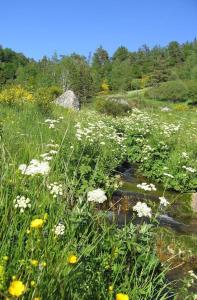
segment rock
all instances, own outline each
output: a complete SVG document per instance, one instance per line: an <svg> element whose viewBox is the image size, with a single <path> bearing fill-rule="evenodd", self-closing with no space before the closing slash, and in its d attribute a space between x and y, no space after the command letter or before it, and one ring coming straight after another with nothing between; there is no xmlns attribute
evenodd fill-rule
<svg viewBox="0 0 197 300"><path fill-rule="evenodd" d="M194 212L197 212L197 193L193 193L192 195L192 199L191 206Z"/></svg>
<svg viewBox="0 0 197 300"><path fill-rule="evenodd" d="M166 112L168 112L172 110L168 107L163 107L162 106L161 111Z"/></svg>
<svg viewBox="0 0 197 300"><path fill-rule="evenodd" d="M65 108L70 108L78 111L80 108L79 100L78 99L74 92L70 90L68 90L65 92L54 101L56 104L61 106Z"/></svg>

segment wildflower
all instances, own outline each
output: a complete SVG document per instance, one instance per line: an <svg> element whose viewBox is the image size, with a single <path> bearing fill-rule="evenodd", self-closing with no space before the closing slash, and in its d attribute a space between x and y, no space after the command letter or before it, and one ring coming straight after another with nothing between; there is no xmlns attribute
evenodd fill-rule
<svg viewBox="0 0 197 300"><path fill-rule="evenodd" d="M181 168L183 168L189 172L194 173L197 171L193 168L184 166Z"/></svg>
<svg viewBox="0 0 197 300"><path fill-rule="evenodd" d="M6 261L8 261L9 257L7 256L3 256L3 260Z"/></svg>
<svg viewBox="0 0 197 300"><path fill-rule="evenodd" d="M49 189L51 196L52 194L54 198L57 198L57 196L62 196L63 194L63 189L62 184L57 184L59 183L55 182L50 184L49 183L48 188Z"/></svg>
<svg viewBox="0 0 197 300"><path fill-rule="evenodd" d="M186 152L182 152L182 156L181 154L182 158L188 159L189 157L187 153Z"/></svg>
<svg viewBox="0 0 197 300"><path fill-rule="evenodd" d="M110 285L108 288L109 293L110 292L113 292L114 288L113 285Z"/></svg>
<svg viewBox="0 0 197 300"><path fill-rule="evenodd" d="M16 280L15 280L11 282L9 287L8 290L8 291L12 296L19 297L25 292L26 288L22 281Z"/></svg>
<svg viewBox="0 0 197 300"><path fill-rule="evenodd" d="M146 203L143 203L139 201L133 208L133 210L137 212L139 218L140 217L151 217L152 213L150 206L149 208Z"/></svg>
<svg viewBox="0 0 197 300"><path fill-rule="evenodd" d="M41 297L36 297L34 298L32 299L34 300L42 300Z"/></svg>
<svg viewBox="0 0 197 300"><path fill-rule="evenodd" d="M36 266L35 267L39 265L37 264L39 264L37 260L31 260L30 262L32 266Z"/></svg>
<svg viewBox="0 0 197 300"><path fill-rule="evenodd" d="M165 208L169 203L166 198L162 196L163 197L159 197L160 203L161 206L162 204Z"/></svg>
<svg viewBox="0 0 197 300"><path fill-rule="evenodd" d="M33 279L30 283L31 287L35 287L36 285L36 283Z"/></svg>
<svg viewBox="0 0 197 300"><path fill-rule="evenodd" d="M76 255L70 255L67 260L69 264L76 264L78 261L78 259Z"/></svg>
<svg viewBox="0 0 197 300"><path fill-rule="evenodd" d="M197 275L193 272L195 271L192 270L188 271L188 272L191 277L192 277L197 280Z"/></svg>
<svg viewBox="0 0 197 300"><path fill-rule="evenodd" d="M15 200L14 198L14 204L15 202L14 206L15 208L19 208L21 213L23 213L26 208L30 208L31 207L30 200L29 198L25 198L24 196L17 196Z"/></svg>
<svg viewBox="0 0 197 300"><path fill-rule="evenodd" d="M42 175L46 175L48 174L50 170L49 163L46 161L41 161L34 159L30 161L29 165L23 164L19 165L19 169L23 175L26 175L33 176L37 174Z"/></svg>
<svg viewBox="0 0 197 300"><path fill-rule="evenodd" d="M117 294L116 295L116 300L129 300L129 296L127 294L119 293Z"/></svg>
<svg viewBox="0 0 197 300"><path fill-rule="evenodd" d="M43 261L41 264L42 267L46 267L47 265L47 263Z"/></svg>
<svg viewBox="0 0 197 300"><path fill-rule="evenodd" d="M59 236L60 235L64 235L65 230L65 226L63 224L59 223L59 224L55 226L53 230L55 234L55 235Z"/></svg>
<svg viewBox="0 0 197 300"><path fill-rule="evenodd" d="M106 201L107 199L107 198L104 191L101 189L96 189L92 191L89 191L87 195L87 200L91 202L102 203Z"/></svg>
<svg viewBox="0 0 197 300"><path fill-rule="evenodd" d="M42 228L44 224L44 220L42 219L36 219L32 221L30 225L31 228L37 228L35 229L39 228Z"/></svg>
<svg viewBox="0 0 197 300"><path fill-rule="evenodd" d="M156 191L156 188L154 184L153 184L141 183L143 184L138 184L137 187L146 191Z"/></svg>
<svg viewBox="0 0 197 300"><path fill-rule="evenodd" d="M166 176L170 178L174 178L174 176L168 173L163 173L164 176Z"/></svg>

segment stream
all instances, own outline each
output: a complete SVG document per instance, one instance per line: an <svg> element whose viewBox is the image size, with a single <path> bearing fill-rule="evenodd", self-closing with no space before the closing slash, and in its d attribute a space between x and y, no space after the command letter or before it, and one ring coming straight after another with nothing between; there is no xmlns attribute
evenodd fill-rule
<svg viewBox="0 0 197 300"><path fill-rule="evenodd" d="M139 201L146 202L147 204L151 202L153 206L158 207L159 201L158 197L165 196L170 203L160 214L157 219L159 225L156 229L157 233L157 254L161 262L165 264L166 260L170 265L170 269L168 273L168 279L171 281L175 280L179 281L188 275L188 271L193 270L197 275L197 212L193 210L191 205L192 193L180 193L169 190L164 191L164 187L160 184L156 184L139 174L137 166L125 164L118 169L118 172L121 176L123 183L122 187L113 194L111 205L111 209L108 216L110 221L115 220L118 226L123 226L124 224L132 221L137 224L141 222L141 218L133 218L132 207ZM137 184L141 184L143 182L150 183L154 183L157 190L149 192L137 188ZM192 291L197 292L197 287L191 287ZM150 220L143 219L148 222Z"/></svg>

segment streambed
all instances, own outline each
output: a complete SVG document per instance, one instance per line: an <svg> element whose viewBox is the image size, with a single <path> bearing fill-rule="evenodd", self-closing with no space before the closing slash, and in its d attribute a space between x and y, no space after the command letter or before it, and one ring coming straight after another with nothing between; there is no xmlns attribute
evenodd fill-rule
<svg viewBox="0 0 197 300"><path fill-rule="evenodd" d="M136 203L138 201L153 203L153 206L158 207L159 201L158 197L165 196L170 203L160 214L157 219L160 226L156 227L157 235L157 253L162 263L170 262L171 269L168 273L168 278L171 280L177 280L182 279L187 275L189 270L193 270L197 275L197 212L193 211L191 204L192 202L192 193L179 193L174 191L166 190L164 192L164 187L149 180L140 175L136 165L128 166L127 164L119 169L119 173L122 178L123 184L120 190L116 191L113 196L111 204L111 210L109 213L109 219L115 219L116 223L121 226L130 221L133 220L133 215L132 208ZM150 183L154 183L157 190L149 192L137 188L137 184L141 184L143 182ZM192 287L193 291L197 292L197 287ZM136 219L134 222L138 223L140 220Z"/></svg>

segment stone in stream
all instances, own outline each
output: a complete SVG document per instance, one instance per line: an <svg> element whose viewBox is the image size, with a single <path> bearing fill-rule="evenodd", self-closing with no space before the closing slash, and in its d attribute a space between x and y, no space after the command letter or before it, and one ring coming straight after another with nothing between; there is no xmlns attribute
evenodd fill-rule
<svg viewBox="0 0 197 300"><path fill-rule="evenodd" d="M54 101L56 104L65 108L70 108L78 111L80 108L80 104L78 99L74 92L72 90L68 90L61 95Z"/></svg>

